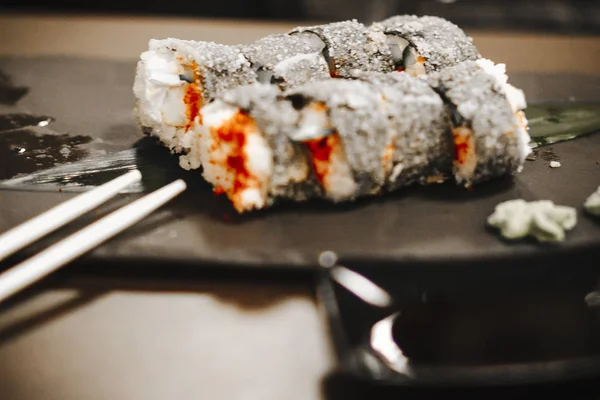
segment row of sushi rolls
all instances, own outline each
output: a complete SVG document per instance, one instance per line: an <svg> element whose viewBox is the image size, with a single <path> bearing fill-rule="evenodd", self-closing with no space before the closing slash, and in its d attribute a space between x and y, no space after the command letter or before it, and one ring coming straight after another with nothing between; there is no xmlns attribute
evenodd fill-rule
<svg viewBox="0 0 600 400"><path fill-rule="evenodd" d="M505 66L483 58L469 36L451 21L431 16L398 15L368 26L354 20L297 28L286 33L267 36L247 45L225 45L209 42L174 39L152 39L138 61L133 90L136 98L135 115L144 132L154 136L180 157L180 166L186 169L199 169L217 193L226 195L238 213L266 208L281 200L301 201L318 198L337 203L392 192L414 184L426 185L449 181L468 186L521 171L530 149L524 92L508 83Z"/></svg>

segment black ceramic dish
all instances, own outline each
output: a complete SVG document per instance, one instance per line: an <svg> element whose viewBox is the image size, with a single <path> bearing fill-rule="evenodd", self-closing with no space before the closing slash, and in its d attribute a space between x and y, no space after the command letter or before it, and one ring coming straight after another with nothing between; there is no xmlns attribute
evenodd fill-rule
<svg viewBox="0 0 600 400"><path fill-rule="evenodd" d="M307 204L283 204L268 210L238 216L225 198L215 196L198 171L186 173L177 166L177 159L150 139L144 137L136 125L132 113L134 101L131 87L135 69L135 62L115 62L54 57L37 59L0 58L0 69L12 79L14 86L28 88L15 105L0 105L0 114L31 114L54 118L49 124L1 132L2 139L10 138L2 157L4 176L47 168L55 163L68 172L49 182L20 183L2 192L3 207L0 211L1 232L71 196L84 185L91 186L101 183L130 168L140 168L144 176L143 190L148 190L181 176L189 182L190 190L154 215L85 257L102 261L153 261L167 265L184 263L198 270L211 266L288 270L292 268L313 269L319 252L333 249L342 259L407 264L460 262L478 269L485 262L493 260L512 262L542 253L573 253L600 245L600 228L598 223L582 216L575 230L569 232L567 241L556 248L542 248L531 243L506 244L485 228L485 220L497 203L511 198L546 199L581 209L582 202L600 183L600 135L590 135L539 149L540 154L536 161L528 161L524 171L514 179L503 179L477 186L469 191L450 184L404 190L392 195L339 206L318 202ZM562 75L558 81L551 75L511 74L511 81L526 92L530 103L542 100L594 100L600 91L600 77ZM17 255L24 258L66 233L62 230ZM549 159L560 159L562 168L549 169ZM96 218L99 213L91 213L79 223L84 224ZM26 141L39 136L46 142L36 145ZM119 200L125 202L141 194L132 192ZM28 170L9 171L16 165L27 165ZM29 157L29 164L10 161ZM99 211L104 212L111 208L110 203ZM60 141L60 151L52 144Z"/></svg>
<svg viewBox="0 0 600 400"><path fill-rule="evenodd" d="M484 262L477 268L459 263L408 263L401 266L367 263L341 263L379 285L393 297L393 304L385 309L369 305L358 296L332 279L328 271L321 271L317 283L317 293L331 329L342 370L358 378L388 384L407 386L490 386L555 382L600 375L600 310L596 301L600 272L596 254L580 253L578 257L533 257L520 263L501 260Z"/></svg>

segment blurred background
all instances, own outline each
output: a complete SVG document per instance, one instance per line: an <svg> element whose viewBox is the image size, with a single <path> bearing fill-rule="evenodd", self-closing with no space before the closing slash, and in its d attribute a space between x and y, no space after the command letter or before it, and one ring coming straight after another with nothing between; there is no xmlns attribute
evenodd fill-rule
<svg viewBox="0 0 600 400"><path fill-rule="evenodd" d="M201 0L182 2L159 0L57 0L50 2L43 0L0 0L0 11L33 12L88 12L108 14L115 13L124 13L140 15L183 16L189 17L293 21L330 21L357 18L362 22L367 23L395 14L426 14L444 17L465 28L504 30L531 32L547 32L567 34L600 34L600 0L594 0L226 0Z"/></svg>

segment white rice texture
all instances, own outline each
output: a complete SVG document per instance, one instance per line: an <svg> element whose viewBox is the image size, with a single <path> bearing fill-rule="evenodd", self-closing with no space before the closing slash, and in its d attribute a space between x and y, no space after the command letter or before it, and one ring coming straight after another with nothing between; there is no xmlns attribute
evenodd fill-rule
<svg viewBox="0 0 600 400"><path fill-rule="evenodd" d="M236 48L209 42L190 41L169 38L160 40L154 39L149 41L148 50L141 54L137 67L133 90L136 100L135 115L140 125L151 130L151 134L157 137L166 146L174 152L183 154L180 165L184 168L189 169L199 168L202 164L199 154L192 151L202 131L200 110L205 103L225 90L255 81L256 77L250 68L250 64Z"/></svg>
<svg viewBox="0 0 600 400"><path fill-rule="evenodd" d="M273 156L272 151L259 129L249 116L239 118L241 110L218 100L202 108L201 114L204 122L202 135L196 144L200 157L204 160L203 175L205 179L215 187L215 191L225 193L231 201L235 209L240 213L266 207L270 179L273 173Z"/></svg>
<svg viewBox="0 0 600 400"><path fill-rule="evenodd" d="M531 138L528 132L528 122L523 111L527 106L525 95L523 91L508 83L508 77L506 74L506 65L502 63L495 64L492 60L481 58L475 62L489 74L495 77L499 85L502 89L516 116L516 124L515 133L518 137L521 156L521 162L524 162L526 157L533 151L529 145Z"/></svg>

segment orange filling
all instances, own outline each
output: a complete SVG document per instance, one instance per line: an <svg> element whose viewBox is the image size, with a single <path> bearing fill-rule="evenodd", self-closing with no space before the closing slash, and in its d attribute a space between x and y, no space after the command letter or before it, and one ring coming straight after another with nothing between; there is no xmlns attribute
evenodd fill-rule
<svg viewBox="0 0 600 400"><path fill-rule="evenodd" d="M392 161L395 148L394 144L392 143L391 143L386 146L382 160L382 164L384 171L387 171L391 170L392 166Z"/></svg>
<svg viewBox="0 0 600 400"><path fill-rule="evenodd" d="M327 108L325 104L321 102L313 102L307 106L310 108L314 110L316 112L321 112L325 113L327 112Z"/></svg>
<svg viewBox="0 0 600 400"><path fill-rule="evenodd" d="M427 59L421 56L417 56L417 64L423 65L426 61ZM411 74L411 76L416 77L420 76L419 75L419 73L414 71Z"/></svg>
<svg viewBox="0 0 600 400"><path fill-rule="evenodd" d="M256 177L252 175L246 166L248 160L245 148L247 135L257 131L256 125L252 117L242 111L238 111L233 117L221 125L217 128L211 128L211 132L213 144L223 143L228 149L226 156L222 162L224 168L231 174L232 182L229 188L224 188L218 185L214 190L216 194L226 193L231 200L238 211L241 205L239 195L246 189L260 187L260 183ZM211 159L211 164L216 165L217 161Z"/></svg>
<svg viewBox="0 0 600 400"><path fill-rule="evenodd" d="M318 180L325 188L327 185L327 181L331 160L336 150L341 144L340 139L338 134L331 134L331 135L321 138L304 141L311 155L312 166Z"/></svg>
<svg viewBox="0 0 600 400"><path fill-rule="evenodd" d="M330 76L331 78L335 78L339 77L337 70L336 71L335 61L333 57L330 57L329 66L330 72Z"/></svg>
<svg viewBox="0 0 600 400"><path fill-rule="evenodd" d="M438 175L428 176L426 179L426 183L428 184L443 183L446 179L446 177L442 174L436 174Z"/></svg>
<svg viewBox="0 0 600 400"><path fill-rule="evenodd" d="M468 127L462 126L461 127L453 128L453 137L454 141L455 149L454 159L456 163L462 166L468 163L472 158L474 154L474 147L472 133Z"/></svg>
<svg viewBox="0 0 600 400"><path fill-rule="evenodd" d="M525 113L522 111L517 111L516 114L522 127L527 130L529 130L529 127L525 121Z"/></svg>
<svg viewBox="0 0 600 400"><path fill-rule="evenodd" d="M186 111L187 123L185 126L186 133L192 126L198 116L199 119L199 123L202 124L200 110L203 104L202 91L199 69L195 62L191 62L188 66L193 70L194 78L194 82L187 85L184 97L184 102L186 105Z"/></svg>

